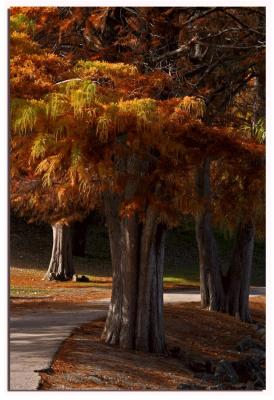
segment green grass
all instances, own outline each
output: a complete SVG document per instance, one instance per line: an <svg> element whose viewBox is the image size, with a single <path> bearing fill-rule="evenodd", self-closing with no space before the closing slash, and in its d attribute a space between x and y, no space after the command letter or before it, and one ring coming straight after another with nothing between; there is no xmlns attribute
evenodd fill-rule
<svg viewBox="0 0 274 400"><path fill-rule="evenodd" d="M10 296L13 297L45 297L53 295L50 289L39 289L32 287L26 287L22 288L16 287L11 287L10 290Z"/></svg>
<svg viewBox="0 0 274 400"><path fill-rule="evenodd" d="M21 220L11 219L10 264L15 267L39 270L41 272L46 272L51 254L51 227L43 225L30 225ZM192 225L187 226L168 231L165 254L164 281L176 284L193 285L199 285L199 274L198 251L195 237L195 233ZM83 274L91 276L92 280L96 281L96 277L111 277L111 267L110 252L106 228L103 224L99 225L94 225L89 227L87 239L87 257L74 257L74 263L77 275ZM255 245L253 263L253 270L251 284L257 286L265 286L265 243L262 241L256 241ZM215 232L219 247L219 253L224 271L227 267L229 262L233 241L232 239L226 239L221 233ZM94 285L91 281L90 286ZM79 282L79 286L83 285Z"/></svg>
<svg viewBox="0 0 274 400"><path fill-rule="evenodd" d="M168 232L165 256L165 269L164 273L166 281L177 283L193 285L199 285L199 271L198 250L196 242L194 227L190 225L186 227L180 227ZM257 240L254 247L253 266L251 281L251 284L255 286L265 286L265 241ZM233 246L233 238L227 238L219 232L215 231L215 236L218 244L219 256L223 270L226 271L230 261L231 253Z"/></svg>
<svg viewBox="0 0 274 400"><path fill-rule="evenodd" d="M164 276L164 283L170 283L176 285L193 286L199 286L199 280L195 279L194 280L183 278L172 276Z"/></svg>

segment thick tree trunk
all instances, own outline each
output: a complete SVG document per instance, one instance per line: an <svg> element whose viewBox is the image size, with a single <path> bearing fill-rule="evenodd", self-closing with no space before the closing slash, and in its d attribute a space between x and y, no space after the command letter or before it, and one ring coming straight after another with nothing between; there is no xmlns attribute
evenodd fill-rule
<svg viewBox="0 0 274 400"><path fill-rule="evenodd" d="M225 307L225 299L222 282L222 278L218 255L217 246L213 232L211 211L207 203L210 201L210 162L207 158L198 170L197 179L197 190L204 204L203 209L200 214L196 216L196 238L198 246L200 270L200 280L201 306L210 310L217 311L223 311Z"/></svg>
<svg viewBox="0 0 274 400"><path fill-rule="evenodd" d="M118 345L122 348L161 353L165 353L165 345L163 321L163 271L165 227L158 223L155 212L149 206L146 215L146 220L144 224L139 223L135 215L121 219L119 215L119 208L120 202L117 195L107 194L105 198L105 207L108 226L113 270L112 296L104 331L102 336L106 343Z"/></svg>
<svg viewBox="0 0 274 400"><path fill-rule="evenodd" d="M53 242L52 253L50 262L49 267L44 279L53 280L70 280L75 272L73 267L72 258L71 234L71 230L69 226L60 223L52 224L53 236Z"/></svg>
<svg viewBox="0 0 274 400"><path fill-rule="evenodd" d="M136 338L135 347L140 350L161 353L165 352L164 324L163 321L163 273L164 261L165 227L161 224L157 224L157 214L149 207L147 211L146 220L141 233L140 245L139 268L139 283L138 292Z"/></svg>
<svg viewBox="0 0 274 400"><path fill-rule="evenodd" d="M226 304L226 312L244 321L248 322L250 321L249 302L249 290L252 266L255 232L254 224L250 220L250 222L239 224L234 247L231 264L226 279L227 283Z"/></svg>
<svg viewBox="0 0 274 400"><path fill-rule="evenodd" d="M85 255L86 243L86 239L88 224L88 220L86 219L80 222L76 221L73 225L72 232L72 254L75 256L79 256L84 257Z"/></svg>

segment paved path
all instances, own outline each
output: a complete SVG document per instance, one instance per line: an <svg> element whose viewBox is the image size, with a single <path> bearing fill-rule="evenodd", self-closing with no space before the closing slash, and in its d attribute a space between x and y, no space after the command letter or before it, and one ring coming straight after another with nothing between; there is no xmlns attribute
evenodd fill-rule
<svg viewBox="0 0 274 400"><path fill-rule="evenodd" d="M194 289L190 290L186 289L185 291L180 292L176 291L167 293L164 294L164 301L166 304L169 303L190 302L199 302L201 299L199 290ZM250 290L250 297L252 297L260 295L265 295L265 287L252 287Z"/></svg>
<svg viewBox="0 0 274 400"><path fill-rule="evenodd" d="M171 290L164 293L164 303L167 304L185 302L199 302L201 298L199 289L185 289L179 290L175 289L177 290ZM265 287L251 287L250 292L250 297L258 296L265 296L265 291L266 293ZM111 299L107 298L106 299L102 299L95 301L97 302L92 301L93 304L107 305Z"/></svg>
<svg viewBox="0 0 274 400"><path fill-rule="evenodd" d="M33 370L45 369L49 367L52 359L63 341L69 336L73 328L89 321L99 319L106 316L106 310L94 309L80 308L76 310L27 311L13 314L10 319L10 390L36 390L39 384L40 378L39 374ZM188 290L164 293L164 303L194 302L200 300L199 290ZM251 288L251 296L261 295L265 295L265 288ZM92 301L93 306L100 305L108 305L109 299L102 300Z"/></svg>
<svg viewBox="0 0 274 400"><path fill-rule="evenodd" d="M77 310L31 311L24 312L10 317L10 390L36 390L40 381L40 377L38 373L33 371L49 367L52 359L61 344L70 334L73 328L91 320L100 319L106 315L106 311L85 308Z"/></svg>

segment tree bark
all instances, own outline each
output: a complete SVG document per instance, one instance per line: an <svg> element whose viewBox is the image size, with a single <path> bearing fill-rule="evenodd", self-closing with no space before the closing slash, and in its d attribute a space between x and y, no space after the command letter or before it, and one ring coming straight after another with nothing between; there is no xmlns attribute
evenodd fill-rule
<svg viewBox="0 0 274 400"><path fill-rule="evenodd" d="M237 232L232 259L226 280L227 282L226 305L226 312L242 320L243 321L250 322L249 301L249 290L251 275L254 244L255 232L254 224L250 221L246 223L240 223Z"/></svg>
<svg viewBox="0 0 274 400"><path fill-rule="evenodd" d="M201 303L202 308L207 308L213 311L224 311L225 305L225 297L223 288L221 271L217 251L217 245L214 237L211 220L211 215L209 211L205 211L201 216L196 218L196 236L198 244L200 271L200 281Z"/></svg>
<svg viewBox="0 0 274 400"><path fill-rule="evenodd" d="M53 280L59 280L63 281L71 279L75 272L72 261L71 231L71 227L63 224L57 223L52 225L53 235L53 240L52 253L50 262L49 267L44 279Z"/></svg>
<svg viewBox="0 0 274 400"><path fill-rule="evenodd" d="M204 203L203 208L199 215L196 216L196 238L198 246L200 270L200 281L201 303L202 308L207 308L213 311L223 311L225 307L225 299L222 282L221 270L218 256L217 245L215 239L213 229L211 212L208 203L209 203L211 194L210 189L210 159L205 159L198 171L196 184L198 193Z"/></svg>
<svg viewBox="0 0 274 400"><path fill-rule="evenodd" d="M255 233L255 228L252 221L239 224L235 240L231 263L226 277L224 277L222 273L217 250L217 244L214 235L212 223L212 218L209 205L211 193L210 192L210 160L205 160L198 171L197 178L197 189L199 194L203 200L204 204L202 212L196 218L196 237L198 245L200 270L200 281L201 303L202 308L208 308L209 310L225 312L247 322L250 321L249 304L249 292Z"/></svg>
<svg viewBox="0 0 274 400"><path fill-rule="evenodd" d="M163 318L163 272L165 228L162 224L158 224L156 214L149 206L146 213L146 221L142 224L138 222L136 214L125 218L119 217L119 209L120 203L118 195L108 194L105 198L106 217L108 226L113 270L112 295L106 322L102 337L107 344L118 345L122 348L140 350L150 352L165 353L165 344Z"/></svg>

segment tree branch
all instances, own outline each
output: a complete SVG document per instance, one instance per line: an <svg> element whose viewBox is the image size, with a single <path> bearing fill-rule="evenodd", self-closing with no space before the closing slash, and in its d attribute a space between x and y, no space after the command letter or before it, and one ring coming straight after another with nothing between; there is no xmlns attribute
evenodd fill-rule
<svg viewBox="0 0 274 400"><path fill-rule="evenodd" d="M210 14L219 9L217 8L219 7L213 7L196 16L195 15L181 25L182 26L184 26L192 22L201 18L205 17L205 16Z"/></svg>
<svg viewBox="0 0 274 400"><path fill-rule="evenodd" d="M230 17L239 24L246 29L247 29L252 32L256 34L258 34L265 37L265 34L254 29L249 26L243 22L237 17L234 15L230 13L225 9L221 9L220 11L224 13Z"/></svg>

